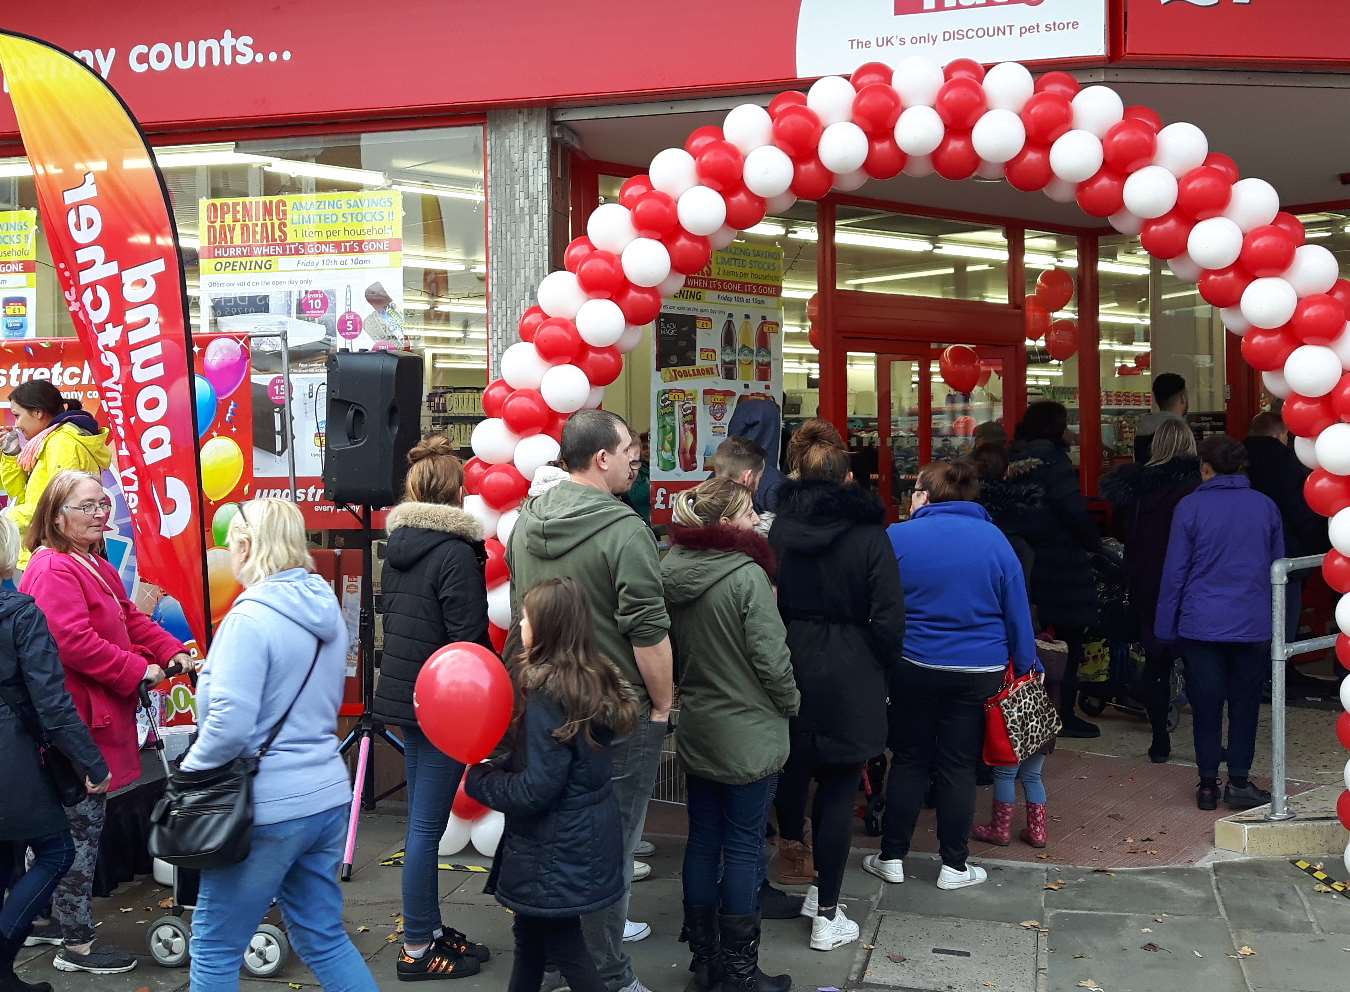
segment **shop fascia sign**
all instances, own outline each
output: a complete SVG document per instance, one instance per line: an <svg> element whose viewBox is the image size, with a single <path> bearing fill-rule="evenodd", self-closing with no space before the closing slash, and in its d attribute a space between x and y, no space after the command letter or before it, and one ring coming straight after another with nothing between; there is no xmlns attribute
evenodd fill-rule
<svg viewBox="0 0 1350 992"><path fill-rule="evenodd" d="M1197 62L1209 65L1274 63L1340 66L1350 62L1350 34L1343 30L1328 30L1345 20L1346 0L1123 0L1124 58L1138 61Z"/></svg>

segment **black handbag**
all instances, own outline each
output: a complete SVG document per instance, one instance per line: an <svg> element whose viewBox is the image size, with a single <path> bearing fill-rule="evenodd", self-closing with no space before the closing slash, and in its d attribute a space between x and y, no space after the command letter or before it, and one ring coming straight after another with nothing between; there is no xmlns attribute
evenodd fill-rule
<svg viewBox="0 0 1350 992"><path fill-rule="evenodd" d="M0 697L17 718L25 731L34 741L37 747L39 764L51 780L62 806L73 807L88 796L84 777L79 773L70 759L53 744L41 726L26 690L22 690L22 699L18 687L11 684L0 684Z"/></svg>
<svg viewBox="0 0 1350 992"><path fill-rule="evenodd" d="M158 800L152 812L148 848L152 856L175 866L197 870L227 867L242 862L250 853L253 818L253 782L263 758L275 740L305 688L315 668L322 645L320 641L300 689L256 753L242 755L222 767L193 772L175 769L169 777L163 797Z"/></svg>

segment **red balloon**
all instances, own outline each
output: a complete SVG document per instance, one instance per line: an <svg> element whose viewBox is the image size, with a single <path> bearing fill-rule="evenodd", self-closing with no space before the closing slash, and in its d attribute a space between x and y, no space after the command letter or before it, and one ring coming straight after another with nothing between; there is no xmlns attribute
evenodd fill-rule
<svg viewBox="0 0 1350 992"><path fill-rule="evenodd" d="M555 440L561 442L564 428L571 414L555 413L551 424L543 433L547 434Z"/></svg>
<svg viewBox="0 0 1350 992"><path fill-rule="evenodd" d="M455 797L452 803L452 813L462 820L471 821L478 819L488 812L488 807L472 797L465 790L467 776L461 776L461 780Z"/></svg>
<svg viewBox="0 0 1350 992"><path fill-rule="evenodd" d="M863 167L871 178L879 180L891 179L900 173L907 161L908 156L901 150L891 134L885 134L869 139L869 152Z"/></svg>
<svg viewBox="0 0 1350 992"><path fill-rule="evenodd" d="M1328 344L1340 336L1346 325L1346 311L1340 302L1328 294L1314 294L1300 299L1290 325L1293 332L1303 343L1318 345Z"/></svg>
<svg viewBox="0 0 1350 992"><path fill-rule="evenodd" d="M497 379L491 383L484 389L482 403L486 417L491 418L501 417L502 402L510 395L513 390L503 379Z"/></svg>
<svg viewBox="0 0 1350 992"><path fill-rule="evenodd" d="M504 650L508 631L489 622L488 627L489 639L495 652L500 656Z"/></svg>
<svg viewBox="0 0 1350 992"><path fill-rule="evenodd" d="M1222 308L1235 307L1240 303L1243 292L1254 278L1238 263L1219 270L1204 270L1198 281L1198 289L1201 296L1213 306Z"/></svg>
<svg viewBox="0 0 1350 992"><path fill-rule="evenodd" d="M873 138L892 133L902 109L901 99L893 87L888 83L873 83L860 89L856 94L853 105L853 121Z"/></svg>
<svg viewBox="0 0 1350 992"><path fill-rule="evenodd" d="M1252 328L1242 338L1241 351L1248 364L1259 371L1274 371L1282 369L1289 356L1300 343L1287 328L1266 329Z"/></svg>
<svg viewBox="0 0 1350 992"><path fill-rule="evenodd" d="M1072 319L1062 319L1054 321L1046 335L1046 347L1052 359L1066 361L1076 353L1078 346L1078 326L1076 321Z"/></svg>
<svg viewBox="0 0 1350 992"><path fill-rule="evenodd" d="M1328 396L1311 398L1292 393L1284 402L1281 414L1289 431L1298 437L1313 438L1339 420ZM1249 331L1243 339L1244 344L1254 331ZM1282 359L1277 367L1283 367ZM1271 369L1258 369L1263 372Z"/></svg>
<svg viewBox="0 0 1350 992"><path fill-rule="evenodd" d="M980 373L977 385L980 388L984 388L988 383L993 373L992 369L982 363L980 367Z"/></svg>
<svg viewBox="0 0 1350 992"><path fill-rule="evenodd" d="M630 177L620 186L619 198L620 204L631 210L638 200L653 189L649 176L645 174L641 174Z"/></svg>
<svg viewBox="0 0 1350 992"><path fill-rule="evenodd" d="M1153 257L1166 260L1177 257L1186 251L1189 234L1194 225L1191 219L1175 209L1161 217L1143 221L1140 236L1141 244Z"/></svg>
<svg viewBox="0 0 1350 992"><path fill-rule="evenodd" d="M709 263L711 252L711 245L708 237L692 235L681 228L664 241L671 260L672 270L687 275L698 272Z"/></svg>
<svg viewBox="0 0 1350 992"><path fill-rule="evenodd" d="M625 282L621 261L617 254L603 250L596 250L582 262L576 274L580 286L588 295L598 298L610 298L621 290Z"/></svg>
<svg viewBox="0 0 1350 992"><path fill-rule="evenodd" d="M1254 228L1244 236L1239 263L1256 277L1277 276L1289 268L1293 261L1297 244L1286 230L1272 224Z"/></svg>
<svg viewBox="0 0 1350 992"><path fill-rule="evenodd" d="M1147 370L1151 368L1151 353L1147 352L1141 352L1135 355L1134 362L1135 367L1142 370Z"/></svg>
<svg viewBox="0 0 1350 992"><path fill-rule="evenodd" d="M529 436L539 433L549 424L552 412L537 389L520 389L512 393L502 404L502 418L513 433L522 437Z"/></svg>
<svg viewBox="0 0 1350 992"><path fill-rule="evenodd" d="M938 174L949 180L963 180L972 177L982 161L974 148L969 131L948 131L939 146L932 154L932 162ZM953 82L971 81L963 76Z"/></svg>
<svg viewBox="0 0 1350 992"><path fill-rule="evenodd" d="M1329 587L1341 594L1350 593L1350 558L1331 548L1326 554L1321 568L1323 577Z"/></svg>
<svg viewBox="0 0 1350 992"><path fill-rule="evenodd" d="M1123 196L1125 177L1118 173L1104 167L1092 177L1078 185L1076 199L1081 209L1091 216L1106 218L1124 209Z"/></svg>
<svg viewBox="0 0 1350 992"><path fill-rule="evenodd" d="M1328 395L1333 413L1343 421L1350 422L1350 374L1344 374Z"/></svg>
<svg viewBox="0 0 1350 992"><path fill-rule="evenodd" d="M519 502L528 493L529 483L514 465L509 463L490 466L483 476L480 493L487 504L495 509L504 512Z"/></svg>
<svg viewBox="0 0 1350 992"><path fill-rule="evenodd" d="M1156 131L1145 122L1136 119L1126 118L1112 126L1103 140L1104 165L1113 171L1127 175L1149 164L1155 155L1157 143Z"/></svg>
<svg viewBox="0 0 1350 992"><path fill-rule="evenodd" d="M581 236L570 242L564 252L563 259L566 270L575 273L579 264L587 257L596 250L589 238L585 236Z"/></svg>
<svg viewBox="0 0 1350 992"><path fill-rule="evenodd" d="M1337 814L1338 818L1344 829L1350 830L1350 790L1343 790L1338 798L1336 806ZM1342 716L1350 715L1350 713L1343 712Z"/></svg>
<svg viewBox="0 0 1350 992"><path fill-rule="evenodd" d="M813 154L809 157L800 158L794 162L794 177L790 189L800 200L818 200L827 194L831 189L834 179L833 173L820 162L818 155Z"/></svg>
<svg viewBox="0 0 1350 992"><path fill-rule="evenodd" d="M1155 134L1163 128L1163 122L1161 116L1152 108L1142 105L1129 105L1124 110L1124 118L1128 120L1135 120L1147 126Z"/></svg>
<svg viewBox="0 0 1350 992"><path fill-rule="evenodd" d="M970 131L987 108L987 98L984 90L978 81L968 76L957 76L944 83L935 100L935 108L948 130Z"/></svg>
<svg viewBox="0 0 1350 992"><path fill-rule="evenodd" d="M772 99L768 107L768 111L771 117L776 119L786 108L793 106L805 106L807 102L806 94L800 91L791 90L780 93Z"/></svg>
<svg viewBox="0 0 1350 992"><path fill-rule="evenodd" d="M820 325L812 321L808 330L808 343L819 352L822 347L821 334Z"/></svg>
<svg viewBox="0 0 1350 992"><path fill-rule="evenodd" d="M1214 168L1223 174L1228 180L1230 185L1237 182L1241 177L1240 171L1235 161L1228 155L1217 152L1212 152L1207 155L1202 164L1205 167Z"/></svg>
<svg viewBox="0 0 1350 992"><path fill-rule="evenodd" d="M484 543L485 552L487 557L485 565L485 575L486 587L490 589L510 579L510 574L505 555L505 547L496 537L490 537Z"/></svg>
<svg viewBox="0 0 1350 992"><path fill-rule="evenodd" d="M684 144L684 149L692 156L697 159L702 150L711 143L725 141L723 129L715 125L706 125L695 129L687 138Z"/></svg>
<svg viewBox="0 0 1350 992"><path fill-rule="evenodd" d="M510 678L502 662L487 649L477 644L458 642L439 649L424 664L416 680L413 695L414 710L422 731L439 750L465 765L478 763L488 756L500 741L510 723L513 704L513 693Z"/></svg>
<svg viewBox="0 0 1350 992"><path fill-rule="evenodd" d="M1295 242L1296 246L1300 246L1306 242L1306 232L1303 224L1296 216L1282 210L1273 219L1272 224L1287 232Z"/></svg>
<svg viewBox="0 0 1350 992"><path fill-rule="evenodd" d="M1038 340L1049 330L1051 323L1051 315L1049 311L1036 295L1027 295L1024 304L1025 310L1026 338L1033 341Z"/></svg>
<svg viewBox="0 0 1350 992"><path fill-rule="evenodd" d="M1020 153L1007 163L1004 176L1013 187L1026 192L1038 191L1044 188L1054 176L1049 161L1049 151L1047 146L1028 143Z"/></svg>
<svg viewBox="0 0 1350 992"><path fill-rule="evenodd" d="M1343 712L1339 716L1337 720L1336 729L1338 739L1344 748L1350 751L1350 712ZM1350 824L1345 824L1344 820L1341 821L1350 830ZM1341 798L1344 799L1344 793Z"/></svg>
<svg viewBox="0 0 1350 992"><path fill-rule="evenodd" d="M490 465L476 456L469 459L463 466L464 486L467 492L475 494L480 492L482 478ZM493 417L498 414L488 414Z"/></svg>
<svg viewBox="0 0 1350 992"><path fill-rule="evenodd" d="M534 345L541 358L553 365L570 363L583 345L575 323L565 318L549 318L540 327L535 336Z"/></svg>
<svg viewBox="0 0 1350 992"><path fill-rule="evenodd" d="M673 233L679 227L676 201L664 192L653 190L637 200L631 210L631 217L634 228L643 237L661 240Z"/></svg>
<svg viewBox="0 0 1350 992"><path fill-rule="evenodd" d="M1335 647L1335 653L1338 661L1345 669L1350 670L1350 638L1343 634L1337 636Z"/></svg>
<svg viewBox="0 0 1350 992"><path fill-rule="evenodd" d="M1306 502L1311 509L1323 516L1330 517L1346 507L1350 507L1350 477L1338 476L1318 467L1305 479L1303 491Z"/></svg>
<svg viewBox="0 0 1350 992"><path fill-rule="evenodd" d="M877 83L891 84L893 76L893 69L888 65L881 62L868 62L854 70L849 80L856 90L861 90L867 86Z"/></svg>
<svg viewBox="0 0 1350 992"><path fill-rule="evenodd" d="M960 58L954 60L946 65L944 72L947 81L962 77L970 79L978 83L983 81L985 77L985 70L979 62L968 58Z"/></svg>
<svg viewBox="0 0 1350 992"><path fill-rule="evenodd" d="M696 158L696 167L698 175L704 185L719 192L733 188L741 183L744 157L737 147L726 141L710 141L704 145Z"/></svg>
<svg viewBox="0 0 1350 992"><path fill-rule="evenodd" d="M1036 93L1048 92L1060 95L1071 100L1079 91L1081 87L1077 80L1067 72L1061 71L1051 71L1038 78L1035 84Z"/></svg>
<svg viewBox="0 0 1350 992"><path fill-rule="evenodd" d="M978 384L980 373L978 354L967 345L953 345L944 349L939 358L939 371L944 381L955 391L968 394L974 390Z"/></svg>
<svg viewBox="0 0 1350 992"><path fill-rule="evenodd" d="M1052 313L1065 307L1072 298L1074 291L1074 282L1072 277L1062 269L1057 268L1041 271L1036 283L1036 295L1044 306Z"/></svg>
<svg viewBox="0 0 1350 992"><path fill-rule="evenodd" d="M626 322L631 325L641 326L653 321L660 312L662 301L659 289L655 287L640 287L627 285L613 298L624 314Z"/></svg>
<svg viewBox="0 0 1350 992"><path fill-rule="evenodd" d="M793 159L801 159L815 154L823 129L820 119L814 111L803 105L790 105L782 109L773 120L773 131L775 144Z"/></svg>
<svg viewBox="0 0 1350 992"><path fill-rule="evenodd" d="M531 306L520 318L518 329L519 337L524 341L531 342L538 327L548 315L538 306Z"/></svg>
<svg viewBox="0 0 1350 992"><path fill-rule="evenodd" d="M726 224L740 232L757 224L764 218L767 208L765 199L752 193L743 184L723 193L723 198L726 205Z"/></svg>
<svg viewBox="0 0 1350 992"><path fill-rule="evenodd" d="M623 364L623 356L613 346L600 348L585 346L585 349L574 362L585 374L593 387L603 387L612 384L622 372Z"/></svg>
<svg viewBox="0 0 1350 992"><path fill-rule="evenodd" d="M1048 146L1072 128L1073 112L1069 99L1056 92L1041 92L1032 96L1023 107L1020 115L1024 124L1028 142Z"/></svg>
<svg viewBox="0 0 1350 992"><path fill-rule="evenodd" d="M1350 280L1344 279L1338 279L1337 281L1329 291L1328 294L1339 301L1346 310L1347 314L1350 314Z"/></svg>
<svg viewBox="0 0 1350 992"><path fill-rule="evenodd" d="M1208 219L1220 215L1227 206L1231 198L1232 184L1221 171L1213 168L1201 166L1188 172L1178 180L1177 211L1196 220Z"/></svg>

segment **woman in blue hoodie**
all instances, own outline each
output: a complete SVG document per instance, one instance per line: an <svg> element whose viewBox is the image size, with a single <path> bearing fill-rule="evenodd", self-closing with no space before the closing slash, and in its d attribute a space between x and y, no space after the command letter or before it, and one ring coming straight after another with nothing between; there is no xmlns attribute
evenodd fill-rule
<svg viewBox="0 0 1350 992"><path fill-rule="evenodd" d="M244 753L255 753L275 726L282 725L254 780L254 821L250 856L237 865L203 871L191 942L191 986L194 992L235 992L249 940L274 899L280 902L293 946L329 992L375 992L377 984L343 928L342 896L337 879L344 846L351 790L335 733L345 678L348 636L337 600L327 581L313 573L302 516L294 504L277 498L245 502L229 527L227 542L235 575L245 587L215 636L197 687L199 736L180 766L187 773L222 767Z"/></svg>
<svg viewBox="0 0 1350 992"><path fill-rule="evenodd" d="M891 681L890 746L892 757L880 854L865 857L863 869L891 883L904 881L903 864L930 779L936 786L938 838L943 865L936 885L954 890L986 881L985 869L967 864L968 844L974 813L976 768L983 740L985 700L999 690L1010 658L1018 674L1039 668L1026 583L1020 563L1009 542L977 501L980 489L976 465L967 460L927 465L920 471L912 498L910 521L890 526L888 534L899 563L906 612L903 659Z"/></svg>

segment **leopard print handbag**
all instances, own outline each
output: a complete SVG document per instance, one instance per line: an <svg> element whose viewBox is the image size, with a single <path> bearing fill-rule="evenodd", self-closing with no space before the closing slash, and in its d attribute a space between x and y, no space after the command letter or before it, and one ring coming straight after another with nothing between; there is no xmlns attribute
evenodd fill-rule
<svg viewBox="0 0 1350 992"><path fill-rule="evenodd" d="M1062 727L1059 713L1046 691L1040 673L1032 673L1016 678L1011 678L1000 692L986 702L986 728L983 760L990 765L1009 765L1016 764L1037 753L1054 739Z"/></svg>

